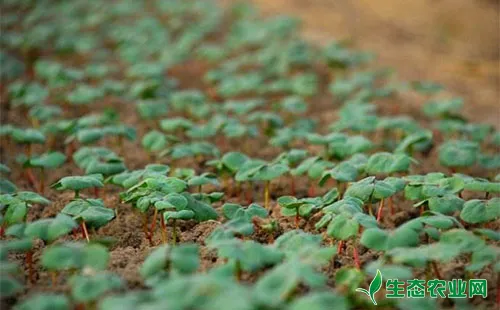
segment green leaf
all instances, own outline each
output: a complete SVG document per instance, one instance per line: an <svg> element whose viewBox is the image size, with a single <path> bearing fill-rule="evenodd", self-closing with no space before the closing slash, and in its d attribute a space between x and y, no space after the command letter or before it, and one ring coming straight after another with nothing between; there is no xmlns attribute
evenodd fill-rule
<svg viewBox="0 0 500 310"><path fill-rule="evenodd" d="M341 240L346 240L357 235L358 234L359 226L358 222L345 214L340 214L335 216L327 227L327 231L328 235Z"/></svg>
<svg viewBox="0 0 500 310"><path fill-rule="evenodd" d="M163 214L165 221L167 221L170 219L176 219L189 220L194 218L195 214L193 211L189 210L182 210L178 211L165 211Z"/></svg>
<svg viewBox="0 0 500 310"><path fill-rule="evenodd" d="M495 197L487 201L484 201L476 199L467 201L464 205L462 210L460 214L460 218L466 222L474 224L477 223L482 223L492 221L500 218L500 198Z"/></svg>
<svg viewBox="0 0 500 310"><path fill-rule="evenodd" d="M75 221L70 217L60 212L55 218L49 219L42 219L28 223L24 232L27 237L35 238L39 238L50 243L54 241L58 238L67 234L73 230L77 225Z"/></svg>
<svg viewBox="0 0 500 310"><path fill-rule="evenodd" d="M335 275L335 282L337 286L341 287L345 287L350 292L354 292L360 285L364 278L362 271L355 268L348 268L344 267L339 269Z"/></svg>
<svg viewBox="0 0 500 310"><path fill-rule="evenodd" d="M165 136L165 135L158 131L154 130L150 131L146 134L144 136L142 140L142 145L147 151L151 152L155 152L160 151L166 148L167 144L167 140Z"/></svg>
<svg viewBox="0 0 500 310"><path fill-rule="evenodd" d="M160 246L151 252L145 260L141 267L140 272L141 276L146 279L165 272L172 272L180 274L189 274L195 272L199 266L199 246L196 244L184 244L174 247L167 245Z"/></svg>
<svg viewBox="0 0 500 310"><path fill-rule="evenodd" d="M86 267L96 270L104 270L107 266L109 258L108 250L104 246L97 244L88 244L84 245L79 243L67 243L63 244L53 245L45 249L41 257L41 263L44 268L51 270L67 270L76 269L81 270Z"/></svg>
<svg viewBox="0 0 500 310"><path fill-rule="evenodd" d="M92 275L76 275L70 278L69 283L71 287L71 294L75 301L81 303L87 303L98 300L103 295L112 291L124 288L126 283L118 276L114 274L103 272L105 273L99 273Z"/></svg>
<svg viewBox="0 0 500 310"><path fill-rule="evenodd" d="M312 309L319 310L328 310L332 309L332 305L334 305L335 309L344 310L350 309L349 304L346 298L337 294L333 292L313 292L303 297L298 298L293 301L287 309L290 310L308 310Z"/></svg>
<svg viewBox="0 0 500 310"><path fill-rule="evenodd" d="M67 310L71 309L69 298L64 295L60 294L46 293L39 293L24 300L15 306L15 310Z"/></svg>
<svg viewBox="0 0 500 310"><path fill-rule="evenodd" d="M70 190L77 191L89 188L98 187L103 187L102 179L102 175L89 175L85 176L72 176L64 177L57 182L50 186L57 190Z"/></svg>
<svg viewBox="0 0 500 310"><path fill-rule="evenodd" d="M59 152L51 152L49 153L45 153L37 157L32 158L27 161L25 165L47 169L54 169L60 167L66 160L66 156L63 154Z"/></svg>
<svg viewBox="0 0 500 310"><path fill-rule="evenodd" d="M461 140L451 140L446 142L439 147L439 160L442 165L448 167L469 167L475 164L478 158L479 146L476 142Z"/></svg>
<svg viewBox="0 0 500 310"><path fill-rule="evenodd" d="M0 290L2 297L10 297L15 295L19 293L23 290L23 287L21 283L14 278L9 275L7 275L3 274L0 278Z"/></svg>

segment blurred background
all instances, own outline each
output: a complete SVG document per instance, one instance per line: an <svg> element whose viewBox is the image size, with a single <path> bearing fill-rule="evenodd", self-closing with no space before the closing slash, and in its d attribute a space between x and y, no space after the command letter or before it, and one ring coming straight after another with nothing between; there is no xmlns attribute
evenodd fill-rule
<svg viewBox="0 0 500 310"><path fill-rule="evenodd" d="M417 79L432 80L442 83L454 94L464 97L466 102L465 112L473 121L483 121L500 126L500 1L496 0L251 0L264 16L280 14L295 15L303 20L303 32L306 38L319 44L325 44L334 39L351 41L355 47L375 51L382 66L394 67L399 73L402 79L411 80ZM226 5L237 2L233 0L219 0Z"/></svg>

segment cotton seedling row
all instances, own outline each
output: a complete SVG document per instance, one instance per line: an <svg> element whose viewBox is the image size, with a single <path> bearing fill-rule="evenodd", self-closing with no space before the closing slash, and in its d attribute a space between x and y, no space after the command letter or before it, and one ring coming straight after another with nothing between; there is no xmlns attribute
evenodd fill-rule
<svg viewBox="0 0 500 310"><path fill-rule="evenodd" d="M0 51L3 66L0 183L0 296L2 309L240 309L365 309L373 306L372 278L380 288L388 279L487 279L487 297L454 298L390 299L378 294L376 301L386 309L492 309L499 306L500 284L500 132L494 125L470 122L462 112L463 105L473 104L448 92L444 86L431 81L402 81L390 70L377 68L376 54L358 50L339 40L319 47L299 37L300 20L287 16L261 18L253 6L243 1L226 8L206 0L98 1L7 1L3 4Z"/></svg>

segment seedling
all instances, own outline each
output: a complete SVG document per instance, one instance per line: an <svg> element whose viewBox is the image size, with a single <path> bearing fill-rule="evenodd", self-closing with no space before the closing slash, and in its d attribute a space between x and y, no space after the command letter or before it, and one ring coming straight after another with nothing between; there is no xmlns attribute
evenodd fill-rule
<svg viewBox="0 0 500 310"><path fill-rule="evenodd" d="M187 182L189 186L197 186L198 190L198 194L202 192L202 186L204 185L211 184L214 186L219 187L219 183L215 174L209 173L204 173L198 176L194 176L190 177Z"/></svg>
<svg viewBox="0 0 500 310"><path fill-rule="evenodd" d="M210 166L214 166L222 177L224 177L224 174L228 174L234 178L238 172L250 158L244 154L237 152L230 152L223 155L221 159L216 159L208 161L206 164ZM239 191L239 181L237 184L237 191ZM231 192L226 184L227 191Z"/></svg>
<svg viewBox="0 0 500 310"><path fill-rule="evenodd" d="M456 169L461 168L471 167L476 163L479 152L479 145L475 142L460 140L452 140L446 142L439 147L439 160L442 165L450 168L454 173Z"/></svg>
<svg viewBox="0 0 500 310"><path fill-rule="evenodd" d="M115 218L115 212L111 209L105 207L104 202L100 199L85 199L77 198L66 205L61 212L62 213L73 217L74 220L78 222L82 230L83 235L87 242L90 242L90 238L88 228L97 229L107 224Z"/></svg>
<svg viewBox="0 0 500 310"><path fill-rule="evenodd" d="M262 245L259 243L251 240L245 241L241 241L237 239L231 239L227 240L221 240L209 243L209 247L216 249L219 257L230 260L228 264L232 264L234 267L234 273L237 280L241 280L243 271L250 272L255 272L262 268L275 265L282 260L283 254L274 248L274 247Z"/></svg>
<svg viewBox="0 0 500 310"><path fill-rule="evenodd" d="M140 269L140 274L146 281L149 286L153 286L157 283L169 277L188 275L193 273L199 268L199 245L186 243L175 247L168 245L164 245L160 246L151 252L145 260Z"/></svg>
<svg viewBox="0 0 500 310"><path fill-rule="evenodd" d="M272 180L277 178L285 173L289 170L288 167L282 164L277 164L267 163L259 166L254 169L250 174L253 179L263 181L265 182L264 191L264 209L270 210L269 204L270 196L270 185Z"/></svg>
<svg viewBox="0 0 500 310"><path fill-rule="evenodd" d="M107 267L109 259L109 251L103 246L98 244L88 243L90 244L74 243L64 243L62 244L55 244L45 249L41 257L41 264L43 267L51 272L53 286L57 284L57 272L66 270L73 271L77 271L81 272L87 268L97 272L103 270Z"/></svg>
<svg viewBox="0 0 500 310"><path fill-rule="evenodd" d="M268 215L268 211L264 208L259 205L254 203L250 204L246 209L240 205L232 203L225 203L222 207L222 212L225 218L229 220L242 219L248 222L252 222L253 217L266 218Z"/></svg>
<svg viewBox="0 0 500 310"><path fill-rule="evenodd" d="M281 163L286 165L292 170L289 172L293 172L295 168L296 169L298 164L307 157L308 153L307 151L298 149L293 149L287 152L284 152L277 156L274 162ZM293 174L294 173L290 173L290 185L291 195L294 196L296 191L295 186L295 178Z"/></svg>
<svg viewBox="0 0 500 310"><path fill-rule="evenodd" d="M45 153L39 156L33 157L26 160L23 165L25 167L31 167L40 169L39 186L39 191L42 195L45 190L45 170L49 170L59 168L66 160L66 156L59 152L51 152L49 153Z"/></svg>
<svg viewBox="0 0 500 310"><path fill-rule="evenodd" d="M57 182L51 185L51 188L58 190L71 190L75 193L74 197L78 199L80 191L85 189L92 188L99 188L104 186L102 182L103 182L103 176L100 174L93 174L95 175L77 176L72 176L64 177Z"/></svg>
<svg viewBox="0 0 500 310"><path fill-rule="evenodd" d="M299 165L295 169L291 170L291 174L295 176L302 175L307 172L309 179L311 179L308 194L310 198L315 196L315 180L319 179L323 174L325 170L334 166L334 164L328 161L323 160L318 156L313 156L315 157L310 157L306 159Z"/></svg>
<svg viewBox="0 0 500 310"><path fill-rule="evenodd" d="M345 141L345 135L344 135L340 133L334 132L324 136L315 133L307 135L307 139L311 144L316 145L320 145L324 148L323 155L322 155L324 160L329 160L330 155L329 152L329 146L330 144L340 140L341 141Z"/></svg>

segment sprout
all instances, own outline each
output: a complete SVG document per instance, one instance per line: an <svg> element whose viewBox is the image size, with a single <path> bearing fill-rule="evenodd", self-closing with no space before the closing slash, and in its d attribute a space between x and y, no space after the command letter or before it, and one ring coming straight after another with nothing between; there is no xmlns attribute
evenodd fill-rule
<svg viewBox="0 0 500 310"><path fill-rule="evenodd" d="M33 309L48 310L65 310L70 309L70 301L68 297L64 295L60 294L46 293L40 293L32 296L23 301L16 305L16 309L21 310L29 310Z"/></svg>
<svg viewBox="0 0 500 310"><path fill-rule="evenodd" d="M473 166L476 163L479 152L479 145L474 142L463 140L451 140L446 142L439 147L439 159L440 163L444 166L449 167L453 170L457 168Z"/></svg>
<svg viewBox="0 0 500 310"><path fill-rule="evenodd" d="M393 154L385 152L381 152L371 155L369 158L365 168L365 172L369 174L391 174L399 172L406 172L409 170L412 158L405 154Z"/></svg>
<svg viewBox="0 0 500 310"><path fill-rule="evenodd" d="M464 102L463 98L453 98L451 99L447 99L439 101L430 101L423 106L423 110L424 114L430 117L439 118L455 118L460 117L459 113L463 106Z"/></svg>
<svg viewBox="0 0 500 310"><path fill-rule="evenodd" d="M305 159L303 162L294 169L290 171L293 176L303 175L307 172L308 177L313 180L319 179L323 174L325 170L334 166L334 164L330 162L326 161L322 159L318 156L314 156ZM313 182L311 182L308 193L310 197L315 196L315 186Z"/></svg>
<svg viewBox="0 0 500 310"><path fill-rule="evenodd" d="M23 167L32 167L40 169L39 191L42 195L45 190L45 170L50 169L55 169L61 166L66 160L66 156L59 152L52 152L48 153L45 153L41 155L28 159L24 162Z"/></svg>
<svg viewBox="0 0 500 310"><path fill-rule="evenodd" d="M250 204L247 208L245 208L238 204L230 203L225 203L222 207L222 212L225 218L229 220L242 219L247 222L252 222L252 217L266 218L268 215L268 211L264 208L259 205L254 203Z"/></svg>
<svg viewBox="0 0 500 310"><path fill-rule="evenodd" d="M463 206L463 208L460 213L460 218L466 222L474 224L479 223L483 223L498 220L500 217L500 198L494 198L485 201L476 199L467 201Z"/></svg>
<svg viewBox="0 0 500 310"><path fill-rule="evenodd" d="M197 270L199 266L199 247L195 244L184 244L174 247L167 245L160 246L151 252L145 260L140 269L141 276L146 280L147 284L153 287L158 282L172 275L176 275L178 276L191 274Z"/></svg>
<svg viewBox="0 0 500 310"><path fill-rule="evenodd" d="M198 188L198 193L202 193L202 186L207 184L211 184L217 187L220 185L215 174L209 173L204 173L198 176L192 176L188 181L188 185L191 186L197 186Z"/></svg>
<svg viewBox="0 0 500 310"><path fill-rule="evenodd" d="M104 202L100 199L83 199L79 198L72 201L65 206L61 212L62 213L73 217L73 219L79 223L82 229L83 234L88 243L90 239L87 227L95 228L99 228L107 224L115 218L115 212L111 209L105 207Z"/></svg>
<svg viewBox="0 0 500 310"><path fill-rule="evenodd" d="M44 134L40 131L35 129L28 128L26 129L14 129L11 134L13 139L16 143L26 145L27 147L26 153L25 153L28 158L32 156L32 146L35 144L43 144L46 142L46 138Z"/></svg>
<svg viewBox="0 0 500 310"><path fill-rule="evenodd" d="M93 174L95 175L77 176L72 176L64 177L57 182L51 185L51 188L58 190L72 190L75 194L75 198L78 198L81 190L91 188L99 188L104 186L102 182L103 180L103 176L99 174Z"/></svg>
<svg viewBox="0 0 500 310"><path fill-rule="evenodd" d="M438 93L442 91L444 88L442 85L431 81L412 81L410 84L413 90L421 94L426 95L433 95Z"/></svg>

